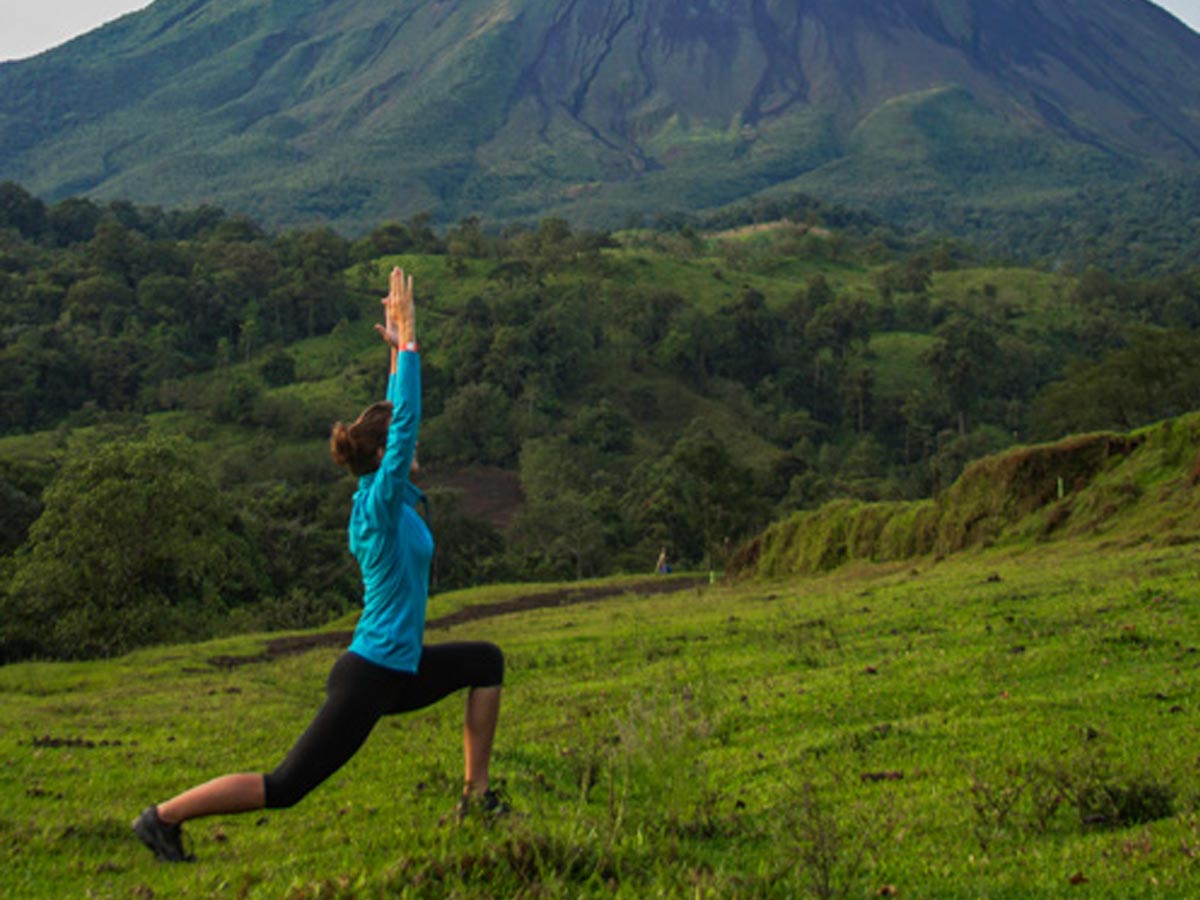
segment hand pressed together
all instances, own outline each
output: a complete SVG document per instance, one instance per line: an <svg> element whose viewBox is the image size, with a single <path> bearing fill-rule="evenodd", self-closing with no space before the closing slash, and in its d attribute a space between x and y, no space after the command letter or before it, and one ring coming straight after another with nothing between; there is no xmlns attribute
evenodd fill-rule
<svg viewBox="0 0 1200 900"><path fill-rule="evenodd" d="M389 295L382 300L385 312L385 324L375 324L375 329L394 350L399 350L416 341L413 284L412 276L406 276L402 269L395 267L391 273Z"/></svg>

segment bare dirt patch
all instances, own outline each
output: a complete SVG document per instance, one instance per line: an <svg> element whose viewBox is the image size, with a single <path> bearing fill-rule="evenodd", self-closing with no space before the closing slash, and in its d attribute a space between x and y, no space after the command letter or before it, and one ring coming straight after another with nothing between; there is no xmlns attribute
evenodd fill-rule
<svg viewBox="0 0 1200 900"><path fill-rule="evenodd" d="M37 748L48 748L93 749L107 747L119 747L123 745L121 740L94 740L75 737L58 737L47 735L33 737L30 742L31 746Z"/></svg>
<svg viewBox="0 0 1200 900"><path fill-rule="evenodd" d="M496 467L475 466L458 469L429 466L423 470L421 480L424 487L446 489L461 492L463 513L470 518L482 520L502 531L507 529L524 500L518 473ZM433 514L436 519L437 512L435 508Z"/></svg>
<svg viewBox="0 0 1200 900"><path fill-rule="evenodd" d="M445 629L456 625L512 613L552 607L561 607L632 594L645 596L674 593L699 587L707 581L702 578L662 578L621 585L604 585L576 588L567 588L525 595L492 604L469 606L450 614L426 620L426 631ZM237 656L232 655L212 657L208 661L211 666L229 669L248 664L271 661L280 657L326 647L347 648L353 635L352 630L276 638L269 640L261 653Z"/></svg>

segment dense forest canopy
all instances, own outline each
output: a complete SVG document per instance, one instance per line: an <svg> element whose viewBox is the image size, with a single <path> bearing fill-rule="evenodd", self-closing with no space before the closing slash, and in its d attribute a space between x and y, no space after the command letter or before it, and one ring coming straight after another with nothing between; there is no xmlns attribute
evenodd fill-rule
<svg viewBox="0 0 1200 900"><path fill-rule="evenodd" d="M795 196L702 218L670 216L617 233L575 230L560 218L496 231L474 217L437 230L426 215L381 225L354 241L325 228L270 234L253 222L210 207L172 211L72 198L48 205L13 183L0 185L0 439L1 657L105 655L142 643L244 628L310 625L355 606L359 587L343 531L352 484L327 462L327 429L382 394L385 357L371 331L388 268L399 261L416 274L425 388L421 450L438 548L434 577L440 589L507 578L571 578L650 569L663 547L677 566L720 567L735 545L781 515L838 498L897 499L927 496L948 487L969 460L1013 444L1091 429L1128 428L1200 407L1200 269L1134 279L1095 268L1076 274L998 265L954 241L916 241L868 215ZM454 484L464 470L480 476L486 492L519 482L521 502L487 515Z"/></svg>

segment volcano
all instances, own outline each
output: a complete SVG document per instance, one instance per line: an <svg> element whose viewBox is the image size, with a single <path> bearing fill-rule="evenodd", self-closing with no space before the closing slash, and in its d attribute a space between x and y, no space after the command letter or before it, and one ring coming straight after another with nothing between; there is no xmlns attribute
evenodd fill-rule
<svg viewBox="0 0 1200 900"><path fill-rule="evenodd" d="M496 222L553 215L613 226L633 214L710 209L742 199L799 190L922 225L953 209L977 215L1051 203L1086 189L1166 173L1200 172L1200 35L1145 0L457 0L159 0L149 7L37 57L0 65L0 179L12 179L49 200L77 194L172 206L214 203L274 225L329 224L350 232L426 210L443 222L474 213Z"/></svg>

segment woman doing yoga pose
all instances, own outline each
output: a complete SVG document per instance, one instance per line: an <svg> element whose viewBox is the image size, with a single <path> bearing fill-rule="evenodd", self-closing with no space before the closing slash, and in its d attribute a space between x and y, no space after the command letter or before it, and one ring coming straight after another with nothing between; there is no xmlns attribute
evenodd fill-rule
<svg viewBox="0 0 1200 900"><path fill-rule="evenodd" d="M485 641L422 645L433 539L414 506L424 498L409 478L416 467L415 453L420 412L420 369L415 334L412 278L395 268L385 304L385 324L374 326L392 350L386 401L371 405L352 425L335 424L330 442L333 459L359 477L348 528L350 549L360 565L364 586L364 608L348 651L334 664L327 682L327 698L311 724L285 758L272 772L228 774L196 786L165 802L147 807L131 827L159 860L176 862L190 859L182 844L181 823L198 817L293 806L353 757L381 716L421 709L462 688L468 688L464 727L465 785L458 806L459 818L473 811L494 815L508 810L489 783L489 762L499 709L505 661L498 647Z"/></svg>

